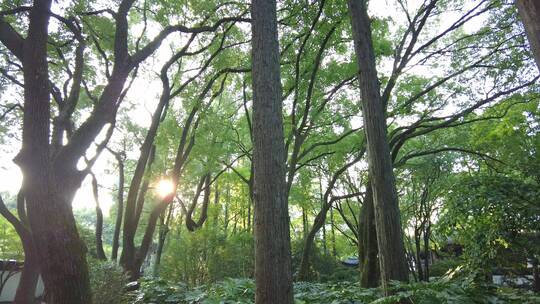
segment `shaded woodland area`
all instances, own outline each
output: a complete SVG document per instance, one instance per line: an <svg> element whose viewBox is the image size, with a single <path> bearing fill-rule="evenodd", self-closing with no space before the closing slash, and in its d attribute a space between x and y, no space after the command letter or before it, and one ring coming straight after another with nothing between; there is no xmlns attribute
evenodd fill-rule
<svg viewBox="0 0 540 304"><path fill-rule="evenodd" d="M540 303L540 73L540 2L531 0L406 0L374 1L282 0L223 1L165 0L63 1L41 0L0 0L0 261L0 303L250 303ZM14 299L3 300L10 287Z"/></svg>

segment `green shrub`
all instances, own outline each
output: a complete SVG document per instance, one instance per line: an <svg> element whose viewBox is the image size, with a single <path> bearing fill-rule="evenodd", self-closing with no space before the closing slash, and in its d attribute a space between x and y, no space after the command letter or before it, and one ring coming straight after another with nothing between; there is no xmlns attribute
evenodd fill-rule
<svg viewBox="0 0 540 304"><path fill-rule="evenodd" d="M194 232L184 233L172 238L168 242L168 247L162 259L160 271L160 276L168 280L185 282L190 286L194 286L221 281L229 277L248 277L252 275L253 271L253 236L247 232L239 232L233 235L226 235L215 228L211 226L205 226Z"/></svg>
<svg viewBox="0 0 540 304"><path fill-rule="evenodd" d="M112 262L102 261L93 259L89 259L90 281L93 294L93 304L128 303L125 292L125 288L128 281L127 277L123 272L121 267Z"/></svg>
<svg viewBox="0 0 540 304"><path fill-rule="evenodd" d="M431 265L430 266L429 273L430 271L430 276L435 277L441 277L445 275L448 271L455 269L459 266L463 264L463 261L459 259L453 258L445 258L447 259L438 260Z"/></svg>

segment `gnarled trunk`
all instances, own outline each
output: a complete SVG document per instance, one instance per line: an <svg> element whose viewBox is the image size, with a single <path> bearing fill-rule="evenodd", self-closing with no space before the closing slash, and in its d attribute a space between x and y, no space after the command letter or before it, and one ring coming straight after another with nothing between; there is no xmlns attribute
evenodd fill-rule
<svg viewBox="0 0 540 304"><path fill-rule="evenodd" d="M71 207L71 202L76 191L80 185L79 173L53 168L49 147L50 129L50 104L47 56L48 23L51 0L34 1L30 16L28 35L23 46L24 106L22 148L16 160L23 173L23 191L26 201L28 220L48 296L48 303L91 303L91 295L85 254L86 250L78 235Z"/></svg>

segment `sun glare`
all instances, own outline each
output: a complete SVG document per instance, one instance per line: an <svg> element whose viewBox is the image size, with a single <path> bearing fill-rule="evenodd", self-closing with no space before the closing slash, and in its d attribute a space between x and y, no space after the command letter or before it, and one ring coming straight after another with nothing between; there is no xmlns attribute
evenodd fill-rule
<svg viewBox="0 0 540 304"><path fill-rule="evenodd" d="M172 181L168 179L162 179L157 183L156 190L157 192L161 197L165 197L171 194L174 190L174 185Z"/></svg>

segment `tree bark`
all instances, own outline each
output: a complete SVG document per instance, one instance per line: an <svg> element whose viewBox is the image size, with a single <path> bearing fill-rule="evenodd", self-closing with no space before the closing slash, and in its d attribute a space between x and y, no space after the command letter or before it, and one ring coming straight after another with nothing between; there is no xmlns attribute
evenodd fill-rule
<svg viewBox="0 0 540 304"><path fill-rule="evenodd" d="M332 255L333 257L337 257L336 240L335 233L334 216L334 212L332 207L330 210L330 215L331 239L332 251Z"/></svg>
<svg viewBox="0 0 540 304"><path fill-rule="evenodd" d="M37 254L34 248L32 241L26 238L21 238L25 254L24 266L21 275L19 283L14 301L15 304L31 304L35 303L35 293L39 277L39 264Z"/></svg>
<svg viewBox="0 0 540 304"><path fill-rule="evenodd" d="M0 213L14 228L21 240L23 246L25 258L24 265L21 275L20 281L16 291L14 304L29 304L34 303L34 297L39 275L39 266L37 254L35 250L31 234L27 227L26 217L24 205L25 204L24 197L21 192L19 192L17 206L19 216L18 220L8 209L0 196Z"/></svg>
<svg viewBox="0 0 540 304"><path fill-rule="evenodd" d="M40 267L48 296L48 303L91 303L91 293L85 255L86 249L78 234L70 204L80 183L75 171L53 170L49 149L50 127L50 103L47 55L48 24L51 0L35 1L30 13L28 32L23 48L24 102L22 148L16 160L23 173L23 190L26 199L29 223L35 247L39 257Z"/></svg>
<svg viewBox="0 0 540 304"><path fill-rule="evenodd" d="M155 259L153 270L154 277L159 277L159 270L161 262L161 259L164 247L168 232L170 231L169 226L172 217L173 209L173 204L170 204L167 211L167 214L162 214L160 218L160 224L158 238L158 242Z"/></svg>
<svg viewBox="0 0 540 304"><path fill-rule="evenodd" d="M373 193L371 185L369 181L366 186L366 195L361 209L359 233L359 256L360 278L361 287L367 288L371 288L379 286L380 272L379 268L378 255L377 238L373 200Z"/></svg>
<svg viewBox="0 0 540 304"><path fill-rule="evenodd" d="M378 247L382 286L387 293L389 280L408 281L408 270L405 255L398 202L387 135L385 112L382 102L376 68L376 64L371 35L370 23L365 0L348 0L356 55L359 67L359 76L364 127L367 140L368 163L373 193Z"/></svg>
<svg viewBox="0 0 540 304"><path fill-rule="evenodd" d="M103 212L100 206L99 199L99 192L97 179L93 173L91 173L93 194L96 206L96 224L95 231L96 253L96 258L100 260L107 260L103 246L102 233L103 235Z"/></svg>
<svg viewBox="0 0 540 304"><path fill-rule="evenodd" d="M415 257L418 276L418 277L420 281L424 281L424 275L422 262L421 255L422 252L421 247L421 232L419 228L415 229L414 237L415 243Z"/></svg>
<svg viewBox="0 0 540 304"><path fill-rule="evenodd" d="M423 237L424 245L424 253L425 257L424 266L424 280L429 283L430 259L430 254L429 243L430 239L431 227L430 221L428 218L427 221Z"/></svg>
<svg viewBox="0 0 540 304"><path fill-rule="evenodd" d="M280 70L276 4L276 0L252 0L251 4L252 28L252 69L253 101L253 128L254 202L255 268L256 289L255 294L255 303L260 304L278 303L283 304L293 303L293 297L288 203L286 192L285 173L285 158L282 114Z"/></svg>
<svg viewBox="0 0 540 304"><path fill-rule="evenodd" d="M314 241L318 231L323 227L328 212L332 205L331 203L326 202L321 210L317 215L315 219L312 227L309 231L304 233L305 237L303 251L298 273L298 281L305 281L309 280L310 276L310 261L312 248L314 247Z"/></svg>
<svg viewBox="0 0 540 304"><path fill-rule="evenodd" d="M538 293L540 292L540 278L539 261L537 257L535 256L533 256L532 260L533 280L533 290Z"/></svg>
<svg viewBox="0 0 540 304"><path fill-rule="evenodd" d="M540 71L540 2L536 0L516 0L516 5L526 31L526 34L534 57L538 68Z"/></svg>
<svg viewBox="0 0 540 304"><path fill-rule="evenodd" d="M134 253L134 257L132 260L126 261L125 268L130 276L131 280L138 280L141 274L140 270L143 263L148 253L148 251L153 240L153 236L160 214L164 212L167 206L171 203L173 198L172 194L160 200L157 204L153 209L150 214L140 247Z"/></svg>
<svg viewBox="0 0 540 304"><path fill-rule="evenodd" d="M124 158L122 153L114 152L109 150L115 157L118 163L119 177L118 183L117 204L117 213L113 238L111 260L116 261L118 256L119 242L120 232L122 224L123 215L124 209L124 182L125 178L124 167Z"/></svg>

